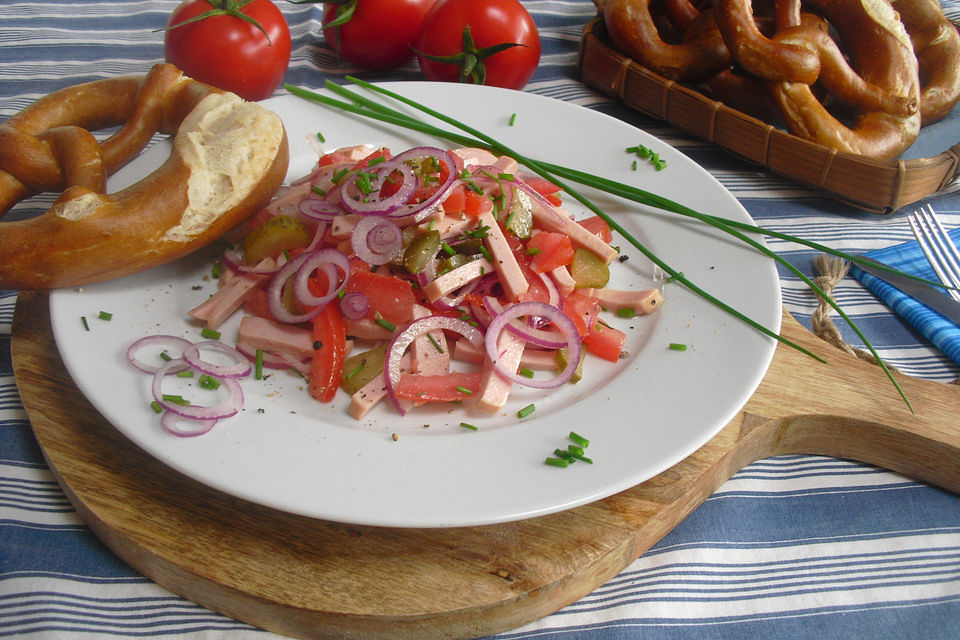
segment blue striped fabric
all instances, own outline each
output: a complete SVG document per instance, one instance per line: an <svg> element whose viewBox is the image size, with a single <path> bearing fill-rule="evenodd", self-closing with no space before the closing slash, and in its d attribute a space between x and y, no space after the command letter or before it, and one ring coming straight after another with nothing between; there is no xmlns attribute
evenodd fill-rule
<svg viewBox="0 0 960 640"><path fill-rule="evenodd" d="M879 278L865 272L854 265L851 269L852 274L934 345L955 362L960 363L960 326ZM934 270L915 240L871 252L867 256L907 273L936 281L938 279ZM950 237L956 242L960 241L960 227L949 232Z"/></svg>
<svg viewBox="0 0 960 640"><path fill-rule="evenodd" d="M607 584L563 610L501 637L558 640L803 638L960 638L960 502L955 496L889 472L853 462L814 456L783 456L757 462L740 471L663 540ZM134 572L101 544L72 509L43 460L18 396L10 358L10 326L17 295L0 291L0 637L70 639L156 637L202 640L276 637L208 611L170 593ZM903 214L884 218L860 212L749 165L657 121L621 107L579 83L575 57L583 27L596 13L591 0L526 0L543 39L543 60L527 91L613 114L679 148L715 175L763 225L851 252L869 252L912 239ZM0 4L0 118L6 118L51 91L81 82L145 71L163 57L161 28L179 0L3 0ZM909 375L946 382L958 376L960 368L854 278L846 278L833 294L890 362ZM288 83L318 88L325 79L362 71L338 61L319 35L321 7L279 2L294 35ZM798 278L784 270L782 276L785 307L807 326L818 300ZM931 155L960 140L960 114L928 132L912 154ZM810 275L812 252L791 243L772 239L768 245ZM954 192L931 199L949 227L960 227L960 196ZM421 79L413 64L390 73L363 73L368 80ZM48 207L51 199L41 197L12 215L26 215ZM960 0L947 0L948 15L960 20ZM841 327L848 342L861 347L852 333Z"/></svg>

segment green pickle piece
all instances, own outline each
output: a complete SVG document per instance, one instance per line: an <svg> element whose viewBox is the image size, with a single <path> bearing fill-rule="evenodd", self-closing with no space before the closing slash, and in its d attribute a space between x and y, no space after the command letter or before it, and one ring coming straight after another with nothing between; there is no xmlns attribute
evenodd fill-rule
<svg viewBox="0 0 960 640"><path fill-rule="evenodd" d="M404 266L410 274L420 273L439 250L441 245L441 238L439 232L435 230L430 230L414 237L410 242L404 252Z"/></svg>
<svg viewBox="0 0 960 640"><path fill-rule="evenodd" d="M308 246L312 238L306 227L300 220L288 215L279 215L267 220L244 238L244 262L249 265L255 265L265 258L274 256L285 250L287 251Z"/></svg>
<svg viewBox="0 0 960 640"><path fill-rule="evenodd" d="M577 248L574 252L573 258L569 268L572 277L575 283L576 288L600 288L605 287L609 280L609 267L603 260L587 249Z"/></svg>
<svg viewBox="0 0 960 640"><path fill-rule="evenodd" d="M480 256L457 253L439 261L437 267L437 273L441 274L469 263L477 259Z"/></svg>
<svg viewBox="0 0 960 640"><path fill-rule="evenodd" d="M529 195L523 190L517 187L513 187L513 194L510 205L510 210L506 219L505 228L518 238L523 239L529 238L532 232L533 226L533 204Z"/></svg>
<svg viewBox="0 0 960 640"><path fill-rule="evenodd" d="M569 347L560 347L556 353L556 359L558 372L564 371L569 361ZM574 383L578 382L582 379L583 371L583 362L586 351L582 348L578 364L569 382Z"/></svg>
<svg viewBox="0 0 960 640"><path fill-rule="evenodd" d="M388 344L384 343L348 358L344 361L341 379L341 387L351 395L355 393L383 371L386 351Z"/></svg>

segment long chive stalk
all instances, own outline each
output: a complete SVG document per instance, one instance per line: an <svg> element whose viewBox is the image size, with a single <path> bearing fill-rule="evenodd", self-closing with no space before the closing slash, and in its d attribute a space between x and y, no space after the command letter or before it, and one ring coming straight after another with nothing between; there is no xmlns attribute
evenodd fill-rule
<svg viewBox="0 0 960 640"><path fill-rule="evenodd" d="M674 279L717 306L764 333L822 362L822 358L754 321L696 286L681 274L664 263L604 212L583 196L556 177L560 176L636 202L700 220L739 239L772 258L796 275L834 309L864 343L912 411L912 406L887 366L859 328L829 295L792 264L757 241L741 233L738 229L787 240L856 262L865 262L862 258L804 239L751 224L698 212L686 206L650 192L601 177L523 156L498 141L467 125L403 96L364 81L347 76L347 80L404 103L470 134L473 138L441 129L378 103L329 81L327 88L354 101L349 104L285 84L291 93L347 111L425 133L467 146L482 147L511 157L560 187L605 221L644 255ZM907 274L903 274L921 282L943 286L939 283ZM881 269L895 273L901 272L884 265Z"/></svg>
<svg viewBox="0 0 960 640"><path fill-rule="evenodd" d="M357 78L347 77L354 83L409 105L435 118L453 126L486 143L503 155L512 157L557 186L602 219L648 259L672 278L712 304L759 331L821 362L826 362L820 356L775 332L719 299L697 285L657 256L605 212L571 186L553 174L537 161L526 157L499 141L464 123L399 94L371 84Z"/></svg>
<svg viewBox="0 0 960 640"><path fill-rule="evenodd" d="M810 240L754 224L699 212L679 203L645 190L596 175L544 161L537 162L557 175L596 189L642 204L699 220L720 228L718 223L741 230L752 232L806 246L815 250L847 260L855 264L864 264L875 269L911 279L924 284L944 289L960 289L940 282L911 274L855 254L851 254ZM327 81L326 87L335 93L349 98L354 102L345 102L288 84L283 86L292 94L345 111L447 140L463 146L483 148L492 151L496 148L480 140L440 128L368 99L331 81ZM517 160L525 164L528 159L522 156Z"/></svg>

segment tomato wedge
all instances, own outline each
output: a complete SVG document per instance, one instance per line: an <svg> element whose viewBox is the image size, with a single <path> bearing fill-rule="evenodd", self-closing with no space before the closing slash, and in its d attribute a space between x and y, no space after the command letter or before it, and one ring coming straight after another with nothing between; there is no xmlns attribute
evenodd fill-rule
<svg viewBox="0 0 960 640"><path fill-rule="evenodd" d="M620 358L626 338L625 332L597 321L582 341L588 352L606 360L615 362Z"/></svg>
<svg viewBox="0 0 960 640"><path fill-rule="evenodd" d="M331 303L326 306L322 312L313 318L314 355L311 365L311 374L309 389L313 397L322 402L330 402L334 397L338 389L346 353L346 335L344 323L337 304Z"/></svg>
<svg viewBox="0 0 960 640"><path fill-rule="evenodd" d="M541 231L534 234L527 243L526 252L533 255L530 264L530 268L537 273L543 273L551 271L557 267L569 265L574 255L574 248L570 236L563 233Z"/></svg>
<svg viewBox="0 0 960 640"><path fill-rule="evenodd" d="M464 400L475 394L479 388L482 375L480 371L467 373L457 372L434 375L406 374L401 376L397 385L395 392L398 397L413 400L417 402L435 402Z"/></svg>
<svg viewBox="0 0 960 640"><path fill-rule="evenodd" d="M370 310L368 317L372 319L375 313L379 313L382 317L395 325L403 324L412 320L414 307L417 302L416 296L409 281L390 275L383 275L369 271L358 270L352 272L346 286L346 292L360 291L366 295L370 304Z"/></svg>

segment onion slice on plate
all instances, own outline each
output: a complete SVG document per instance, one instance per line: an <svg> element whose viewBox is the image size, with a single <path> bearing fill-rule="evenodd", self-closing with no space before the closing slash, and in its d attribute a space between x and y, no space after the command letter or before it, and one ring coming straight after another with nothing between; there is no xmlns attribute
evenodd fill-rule
<svg viewBox="0 0 960 640"><path fill-rule="evenodd" d="M463 320L439 315L433 315L415 320L393 338L389 344L385 356L384 376L388 397L393 405L402 416L407 412L402 407L396 395L395 390L401 375L401 364L404 353L417 337L425 333L436 330L449 330L460 334L465 338L475 347L479 349L483 343L483 335L479 330Z"/></svg>
<svg viewBox="0 0 960 640"><path fill-rule="evenodd" d="M160 347L161 354L166 351L163 347L170 347L173 353L169 353L171 360L180 358L181 353L193 343L183 338L171 335L161 334L156 334L139 339L132 343L127 351L127 358L134 367L143 372L153 374L159 370L162 365L151 365L144 362L137 355L139 351L151 346ZM168 370L168 373L175 373L186 369L190 366L184 362L180 368Z"/></svg>
<svg viewBox="0 0 960 640"><path fill-rule="evenodd" d="M217 340L208 340L192 344L183 350L181 358L193 368L201 373L218 378L235 378L247 376L251 372L252 367L246 357L237 349ZM204 349L216 351L230 359L230 363L226 365L219 365L203 358L200 351Z"/></svg>
<svg viewBox="0 0 960 640"><path fill-rule="evenodd" d="M230 393L224 401L211 406L189 405L184 405L164 399L162 384L166 375L187 362L180 358L167 361L154 375L152 390L155 401L164 409L184 418L196 420L205 420L225 418L235 415L243 406L243 393L237 378L223 378L221 386Z"/></svg>
<svg viewBox="0 0 960 640"><path fill-rule="evenodd" d="M505 309L494 317L487 329L485 340L486 353L497 373L503 377L526 386L544 389L559 387L569 381L574 374L579 363L582 347L576 328L571 320L558 308L542 302L530 301L515 304ZM544 318L551 322L564 335L569 352L567 366L556 377L546 380L527 378L504 366L501 361L498 346L499 335L505 330L509 330L508 325L514 320L524 316L536 316Z"/></svg>

